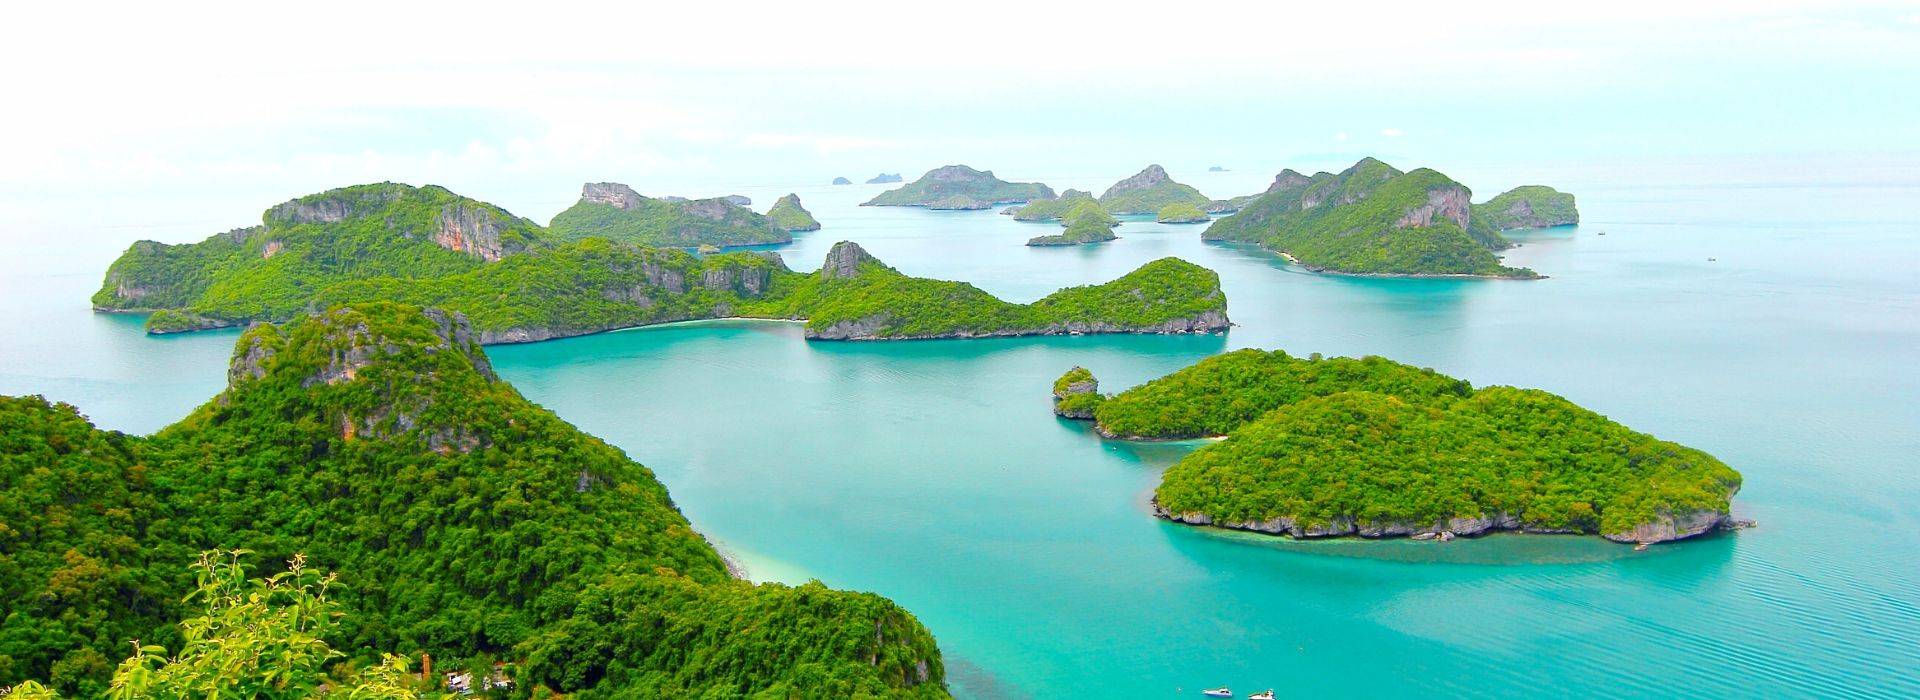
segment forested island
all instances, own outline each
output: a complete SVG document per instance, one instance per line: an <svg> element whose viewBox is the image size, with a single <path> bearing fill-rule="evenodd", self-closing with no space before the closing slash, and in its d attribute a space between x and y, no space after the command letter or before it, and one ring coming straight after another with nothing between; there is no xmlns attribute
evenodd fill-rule
<svg viewBox="0 0 1920 700"><path fill-rule="evenodd" d="M1026 242L1027 246L1068 246L1109 241L1119 238L1112 230L1121 222L1097 202L1090 198L1071 200L1070 209L1060 218L1065 229L1062 233L1037 236Z"/></svg>
<svg viewBox="0 0 1920 700"><path fill-rule="evenodd" d="M1172 204L1160 209L1156 216L1156 223L1176 224L1199 223L1208 222L1211 218L1208 213L1201 208L1192 204Z"/></svg>
<svg viewBox="0 0 1920 700"><path fill-rule="evenodd" d="M1093 420L1096 432L1115 439L1173 440L1224 436L1226 440L1197 449L1166 471L1153 497L1156 515L1177 522L1305 537L1453 537L1497 531L1597 534L1613 541L1651 543L1684 538L1731 526L1730 501L1741 485L1740 474L1704 452L1638 433L1548 392L1499 386L1476 389L1463 380L1381 358L1298 358L1282 352L1247 349L1219 355L1113 396L1100 395L1092 372L1076 367L1053 384L1055 411L1064 417Z"/></svg>
<svg viewBox="0 0 1920 700"><path fill-rule="evenodd" d="M1099 203L1109 212L1115 214L1155 214L1167 206L1181 204L1197 207L1207 206L1211 201L1193 187L1174 181L1161 166L1154 164L1112 186L1098 198Z"/></svg>
<svg viewBox="0 0 1920 700"><path fill-rule="evenodd" d="M1009 209L1016 221L1036 222L1062 220L1068 212L1083 203L1094 203L1095 199L1089 192L1075 189L1068 189L1055 198L1045 199L1031 202Z"/></svg>
<svg viewBox="0 0 1920 700"><path fill-rule="evenodd" d="M100 311L150 312L149 331L162 333L282 321L340 304L392 301L465 313L482 343L528 342L673 321L741 317L807 320L807 337L818 339L868 339L1106 332L1144 333L1206 332L1225 328L1225 301L1213 272L1176 260L1153 263L1108 285L1137 281L1126 304L1076 307L1071 316L1051 317L1036 313L1051 306L1007 304L967 284L910 277L880 264L850 242L837 245L820 272L794 272L774 253L716 252L698 255L676 248L654 248L592 237L568 242L503 210L438 188L384 184L329 191L270 209L262 226L237 230L194 244L137 243L110 267L92 303ZM869 262L834 274L849 257ZM861 317L837 315L857 308Z"/></svg>
<svg viewBox="0 0 1920 700"><path fill-rule="evenodd" d="M904 179L900 173L881 173L866 181L866 184L887 184L903 182Z"/></svg>
<svg viewBox="0 0 1920 700"><path fill-rule="evenodd" d="M803 207L797 194L790 193L778 199L766 214L767 218L777 227L789 232L798 231L815 231L821 228L819 221Z"/></svg>
<svg viewBox="0 0 1920 700"><path fill-rule="evenodd" d="M1376 159L1366 158L1338 174L1322 172L1308 178L1290 170L1282 172L1266 192L1245 203L1235 214L1218 219L1203 234L1207 240L1252 243L1284 254L1312 270L1352 274L1400 276L1467 276L1530 279L1540 276L1531 270L1504 266L1494 252L1509 247L1484 208L1472 206L1470 190L1439 172L1423 168L1404 173Z"/></svg>
<svg viewBox="0 0 1920 700"><path fill-rule="evenodd" d="M932 170L913 182L881 194L866 202L863 206L916 206L947 209L984 209L996 204L1052 199L1055 195L1052 189L1041 183L1017 183L1000 180L990 171L981 171L965 165L950 165Z"/></svg>
<svg viewBox="0 0 1920 700"><path fill-rule="evenodd" d="M1576 224L1579 220L1575 197L1546 186L1531 185L1518 187L1501 194L1484 203L1473 205L1473 215L1486 221L1488 225L1499 231L1540 228Z"/></svg>
<svg viewBox="0 0 1920 700"><path fill-rule="evenodd" d="M579 202L555 216L547 231L554 240L567 241L596 237L644 246L693 248L700 245L733 246L784 243L792 240L788 232L765 217L747 208L748 198L737 196L692 200L681 198L651 198L640 195L626 185L615 183L589 183L585 185Z"/></svg>
<svg viewBox="0 0 1920 700"><path fill-rule="evenodd" d="M970 284L910 277L888 267L855 244L842 241L833 248L819 272L779 277L773 292L763 300L744 305L738 315L767 318L805 318L807 338L841 340L964 338L1103 333L1173 334L1224 332L1231 326L1216 272L1176 258L1164 258L1148 263L1122 277L1103 284L1065 288L1027 305L1005 302Z"/></svg>
<svg viewBox="0 0 1920 700"><path fill-rule="evenodd" d="M73 407L36 397L0 398L0 640L0 688L33 679L72 697L104 697L118 661L143 644L115 678L132 696L203 697L245 686L276 689L269 697L299 697L324 684L350 697L411 697L422 651L433 656L435 670L472 670L475 678L506 677L519 697L945 697L944 668L934 639L908 611L874 594L739 581L646 467L527 400L494 373L475 335L460 315L374 302L249 329L236 343L225 392L148 438L97 429ZM241 578L275 576L270 586Z"/></svg>

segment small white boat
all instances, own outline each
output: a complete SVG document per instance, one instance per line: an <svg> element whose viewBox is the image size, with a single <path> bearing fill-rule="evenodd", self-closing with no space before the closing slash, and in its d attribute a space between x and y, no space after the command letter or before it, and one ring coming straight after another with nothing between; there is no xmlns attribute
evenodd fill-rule
<svg viewBox="0 0 1920 700"><path fill-rule="evenodd" d="M1219 688L1203 690L1202 695L1209 697L1217 697L1228 698L1232 697L1232 691L1227 687L1224 686Z"/></svg>
<svg viewBox="0 0 1920 700"><path fill-rule="evenodd" d="M1248 700L1274 700L1274 691L1270 689L1263 692L1251 694L1248 696Z"/></svg>

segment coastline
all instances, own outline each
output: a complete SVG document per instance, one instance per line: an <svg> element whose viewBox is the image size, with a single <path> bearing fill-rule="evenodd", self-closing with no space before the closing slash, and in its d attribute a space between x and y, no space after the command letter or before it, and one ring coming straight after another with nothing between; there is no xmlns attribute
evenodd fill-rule
<svg viewBox="0 0 1920 700"><path fill-rule="evenodd" d="M1271 250L1289 262L1315 274L1361 278L1412 279L1461 279L1486 280L1531 281L1550 279L1547 275L1540 274L1530 277L1524 277L1493 275L1483 275L1460 273L1370 273L1341 271L1315 266L1301 261L1289 253L1283 251Z"/></svg>

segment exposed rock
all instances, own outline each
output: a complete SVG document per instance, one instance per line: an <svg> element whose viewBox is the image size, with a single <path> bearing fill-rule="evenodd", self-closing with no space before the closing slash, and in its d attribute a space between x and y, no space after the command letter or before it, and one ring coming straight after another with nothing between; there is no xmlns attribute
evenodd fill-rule
<svg viewBox="0 0 1920 700"><path fill-rule="evenodd" d="M1406 537L1416 540L1449 540L1455 537L1474 537L1501 531L1537 534L1575 534L1574 530L1531 525L1511 514L1497 513L1476 517L1458 517L1431 523L1395 521L1358 521L1352 518L1336 518L1324 523L1302 524L1298 519L1283 516L1261 521L1219 521L1204 513L1171 513L1154 501L1151 508L1156 517L1187 524L1251 531L1303 539L1350 536L1372 539ZM1700 511L1676 517L1664 514L1654 521L1625 532L1601 534L1608 540L1626 543L1655 543L1687 538L1726 527L1732 520L1722 512Z"/></svg>
<svg viewBox="0 0 1920 700"><path fill-rule="evenodd" d="M626 184L603 182L601 183L588 183L583 186L581 199L585 201L611 205L619 209L626 210L638 207L645 199Z"/></svg>
<svg viewBox="0 0 1920 700"><path fill-rule="evenodd" d="M354 380L359 371L383 357L401 352L404 347L385 338L375 337L365 322L352 322L352 309L338 309L321 315L329 324L329 359L321 368L302 380L302 387L337 384ZM428 353L450 351L463 353L478 372L490 381L498 381L489 362L479 350L480 343L464 315L429 308L421 312L435 324L437 341L422 348Z"/></svg>
<svg viewBox="0 0 1920 700"><path fill-rule="evenodd" d="M751 206L752 201L748 196L734 194L726 196L722 198L727 202L739 206Z"/></svg>
<svg viewBox="0 0 1920 700"><path fill-rule="evenodd" d="M237 349L231 361L228 373L229 386L236 385L243 381L265 377L268 364L277 353L277 331L269 327L263 332L258 324L253 332L243 337L243 349Z"/></svg>
<svg viewBox="0 0 1920 700"><path fill-rule="evenodd" d="M331 191L322 196L310 196L286 202L269 209L263 217L269 223L283 223L287 225L333 223L377 211L405 195L406 189L392 183L381 183L389 186L349 188Z"/></svg>
<svg viewBox="0 0 1920 700"><path fill-rule="evenodd" d="M1719 529L1730 519L1726 513L1712 510L1701 510L1685 513L1659 513L1652 522L1642 523L1628 531L1603 533L1603 537L1616 542L1631 543L1657 543L1687 538Z"/></svg>
<svg viewBox="0 0 1920 700"><path fill-rule="evenodd" d="M1466 188L1459 186L1449 186L1429 190L1427 203L1405 212L1394 224L1397 228L1432 226L1437 218L1450 221L1463 229L1468 228L1471 204L1470 194Z"/></svg>
<svg viewBox="0 0 1920 700"><path fill-rule="evenodd" d="M502 234L506 227L500 217L490 208L460 201L442 210L439 220L439 229L433 239L436 244L451 251L466 253L490 262L498 260L508 254L522 252L520 248L509 249L502 244ZM269 244L269 257L279 249L274 242Z"/></svg>
<svg viewBox="0 0 1920 700"><path fill-rule="evenodd" d="M896 335L880 336L879 331L887 327L893 316L885 311L859 320L841 321L822 329L807 328L805 338L819 340L881 340L946 339L1072 335L1113 333L1174 335L1223 332L1232 326L1225 313L1220 311L1208 311L1189 318L1174 319L1157 324L1135 326L1104 322L1069 322L1029 328L1011 328L979 333L964 331L918 335Z"/></svg>
<svg viewBox="0 0 1920 700"><path fill-rule="evenodd" d="M1094 409L1099 405L1098 382L1091 372L1082 367L1076 366L1063 375L1054 385L1053 396L1053 406L1055 414L1068 419L1089 420L1094 418Z"/></svg>
<svg viewBox="0 0 1920 700"><path fill-rule="evenodd" d="M849 279L858 275L860 266L864 262L877 260L856 243L849 241L842 241L835 244L828 253L820 271L823 280L841 279Z"/></svg>
<svg viewBox="0 0 1920 700"><path fill-rule="evenodd" d="M1170 181L1171 179L1163 168L1157 164L1152 164L1140 172L1113 185L1101 195L1102 200L1125 192L1148 189Z"/></svg>

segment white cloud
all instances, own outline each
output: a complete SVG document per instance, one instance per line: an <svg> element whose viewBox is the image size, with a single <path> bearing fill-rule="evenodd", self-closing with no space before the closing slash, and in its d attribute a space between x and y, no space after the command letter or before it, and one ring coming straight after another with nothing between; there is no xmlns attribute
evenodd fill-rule
<svg viewBox="0 0 1920 700"><path fill-rule="evenodd" d="M1396 138L1401 136L1405 133L1402 129L1396 128L1384 128L1379 131L1381 136L1389 138Z"/></svg>

